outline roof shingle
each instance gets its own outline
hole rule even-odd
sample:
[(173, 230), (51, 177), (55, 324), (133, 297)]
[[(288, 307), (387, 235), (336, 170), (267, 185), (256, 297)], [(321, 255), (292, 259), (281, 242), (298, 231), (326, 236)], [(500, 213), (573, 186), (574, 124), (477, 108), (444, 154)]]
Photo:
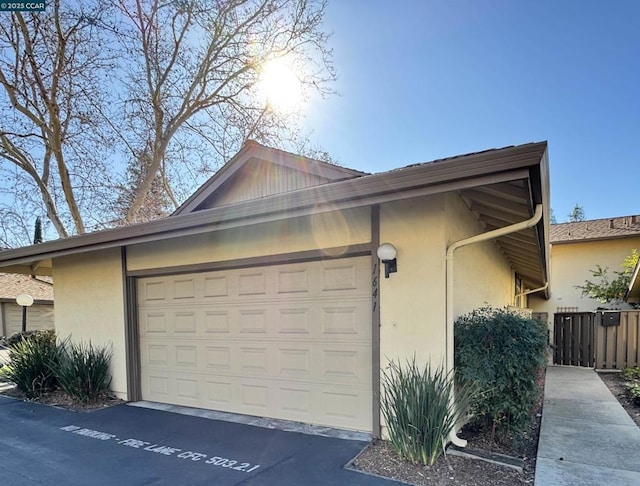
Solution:
[(637, 236), (640, 236), (640, 215), (632, 215), (628, 216), (599, 219), (577, 222), (554, 224), (550, 225), (550, 242), (553, 244), (574, 242), (588, 240), (612, 239)]
[(0, 273), (0, 300), (14, 300), (19, 294), (29, 294), (37, 301), (54, 301), (53, 286), (51, 280), (46, 277), (42, 277), (34, 278), (29, 275), (25, 275)]

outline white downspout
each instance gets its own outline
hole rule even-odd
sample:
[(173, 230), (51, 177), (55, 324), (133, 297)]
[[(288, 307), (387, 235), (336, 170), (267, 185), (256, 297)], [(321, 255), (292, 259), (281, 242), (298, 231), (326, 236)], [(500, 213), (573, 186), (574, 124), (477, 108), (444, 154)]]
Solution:
[[(534, 215), (527, 220), (494, 230), (476, 235), (453, 243), (448, 248), (446, 254), (446, 369), (447, 373), (453, 373), (454, 367), (454, 314), (453, 309), (454, 273), (454, 252), (459, 248), (473, 244), (486, 241), (529, 228), (537, 224), (542, 217), (543, 211), (543, 206), (539, 203), (535, 208)], [(455, 430), (449, 434), (449, 440), (455, 445), (459, 447), (466, 447), (467, 441), (457, 436), (457, 431)], [(452, 393), (451, 400), (454, 402), (455, 398)]]

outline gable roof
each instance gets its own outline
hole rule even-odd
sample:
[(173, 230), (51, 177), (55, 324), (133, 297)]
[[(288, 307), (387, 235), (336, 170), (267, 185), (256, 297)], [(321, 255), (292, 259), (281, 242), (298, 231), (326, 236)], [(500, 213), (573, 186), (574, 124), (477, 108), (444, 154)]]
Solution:
[(4, 273), (0, 273), (0, 301), (11, 302), (15, 302), (16, 297), (21, 294), (28, 294), (32, 296), (37, 303), (52, 303), (54, 298), (52, 281), (46, 277), (33, 278), (31, 275), (23, 275)]
[[(225, 164), (206, 182), (199, 188), (179, 207), (174, 211), (173, 216), (210, 208), (214, 205), (216, 197), (223, 189), (228, 188), (241, 179), (247, 179), (253, 176), (264, 177), (264, 164), (283, 170), (288, 168), (290, 173), (300, 174), (292, 184), (284, 184), (278, 189), (270, 191), (269, 195), (313, 186), (367, 175), (369, 174), (265, 146), (249, 139), (244, 144), (240, 151)], [(282, 172), (275, 172), (276, 176)]]
[[(27, 247), (13, 249), (0, 252), (0, 267), (12, 272), (50, 274), (53, 258), (98, 250), (209, 232), (321, 213), (368, 206), (427, 195), (458, 192), (481, 224), (487, 231), (525, 220), (532, 216), (536, 205), (543, 205), (544, 217), (537, 225), (525, 231), (498, 238), (496, 242), (514, 269), (532, 289), (548, 283), (549, 243), (548, 235), (549, 179), (546, 141), (467, 154), (427, 163), (416, 164), (377, 174), (356, 176), (324, 184), (206, 209), (197, 209), (198, 205), (191, 206), (192, 211), (183, 211), (163, 219), (46, 242)], [(246, 150), (262, 150), (262, 146), (251, 144)], [(282, 153), (274, 149), (267, 149), (276, 155)]]
[(631, 216), (597, 219), (578, 222), (563, 223), (550, 225), (550, 240), (552, 244), (570, 243), (584, 241), (613, 239), (640, 236), (640, 215), (631, 215)]

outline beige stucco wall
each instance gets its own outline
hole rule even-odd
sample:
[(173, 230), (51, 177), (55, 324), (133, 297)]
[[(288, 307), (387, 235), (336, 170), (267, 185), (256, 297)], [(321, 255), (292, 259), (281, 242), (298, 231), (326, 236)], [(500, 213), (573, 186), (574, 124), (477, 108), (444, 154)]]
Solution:
[[(454, 316), (456, 317), (488, 304), (494, 307), (504, 307), (513, 303), (515, 291), (515, 275), (509, 263), (502, 254), (493, 240), (458, 248), (454, 254)], [(446, 196), (446, 231), (447, 245), (471, 236), (486, 232), (459, 196), (453, 193)]]
[(126, 371), (125, 337), (122, 266), (119, 249), (110, 249), (79, 255), (59, 258), (54, 260), (53, 268), (57, 334), (61, 338), (71, 337), (73, 341), (90, 341), (95, 345), (113, 345), (113, 356), (111, 362), (112, 383), (110, 388), (121, 398), (126, 399), (127, 382)]
[[(397, 247), (398, 271), (385, 280), (382, 268), (379, 281), (381, 324), (380, 354), (382, 367), (390, 359), (408, 359), (415, 354), (421, 364), (429, 360), (435, 365), (445, 362), (445, 256), (447, 244), (484, 231), (458, 196), (450, 194), (417, 198), (380, 205), (380, 240), (390, 242)], [(140, 270), (228, 260), (366, 243), (370, 241), (370, 208), (362, 208), (231, 230), (131, 246), (127, 248), (128, 270)], [(60, 336), (72, 335), (74, 339), (91, 339), (94, 344), (114, 343), (112, 388), (121, 397), (126, 398), (125, 319), (120, 254), (118, 248), (54, 260), (56, 311), (56, 326)], [(513, 272), (493, 242), (487, 242), (458, 250), (456, 254), (454, 307), (456, 316), (488, 303), (495, 306), (508, 305), (513, 297)]]
[(388, 359), (404, 361), (415, 354), (419, 362), (431, 361), (435, 366), (443, 362), (445, 354), (445, 296), (444, 292), (445, 250), (444, 229), (445, 225), (444, 196), (439, 195), (386, 204), (381, 207), (380, 217), (381, 225), (380, 242), (391, 242), (397, 249), (398, 272), (385, 279), (383, 271), (380, 278), (381, 350), (381, 363), (384, 367)]
[(129, 271), (210, 262), (215, 262), (325, 248), (333, 248), (369, 242), (371, 233), (370, 226), (371, 215), (369, 207), (360, 209), (321, 213), (308, 217), (300, 217), (287, 220), (216, 232), (130, 246), (127, 250), (127, 267)]
[(585, 280), (597, 281), (588, 270), (593, 269), (599, 264), (603, 267), (609, 267), (609, 274), (614, 277), (613, 271), (618, 271), (622, 270), (621, 264), (624, 258), (631, 253), (632, 249), (640, 249), (640, 237), (630, 238), (552, 245), (550, 256), (551, 295), (548, 301), (534, 297), (530, 298), (530, 306), (537, 312), (548, 312), (550, 322), (558, 308), (575, 307), (580, 311), (592, 311), (599, 307), (607, 307), (596, 300), (581, 295), (581, 290), (574, 287), (577, 285), (583, 285)]
[[(384, 366), (386, 359), (409, 358), (415, 353), (421, 362), (429, 360), (435, 365), (443, 363), (445, 355), (445, 258), (447, 245), (459, 240), (485, 231), (457, 194), (447, 194), (384, 205), (381, 209), (381, 242), (388, 241), (396, 246), (398, 254), (398, 272), (387, 279), (381, 278), (380, 292), (381, 328), (381, 360)], [(502, 308), (512, 303), (514, 292), (514, 271), (493, 242), (485, 242), (456, 250), (454, 263), (454, 313), (456, 317), (487, 304)]]

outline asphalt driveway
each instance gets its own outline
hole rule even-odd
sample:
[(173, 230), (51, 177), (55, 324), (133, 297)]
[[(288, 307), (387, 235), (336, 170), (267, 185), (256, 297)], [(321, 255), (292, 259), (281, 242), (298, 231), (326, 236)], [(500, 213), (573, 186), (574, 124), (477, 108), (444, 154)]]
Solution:
[(0, 396), (0, 483), (11, 485), (57, 484), (74, 485), (111, 485), (116, 484), (139, 485), (301, 485), (347, 484), (352, 485), (392, 485), (397, 483), (347, 470), (342, 467), (366, 446), (365, 442), (287, 432), (124, 405), (87, 413), (80, 413)]

